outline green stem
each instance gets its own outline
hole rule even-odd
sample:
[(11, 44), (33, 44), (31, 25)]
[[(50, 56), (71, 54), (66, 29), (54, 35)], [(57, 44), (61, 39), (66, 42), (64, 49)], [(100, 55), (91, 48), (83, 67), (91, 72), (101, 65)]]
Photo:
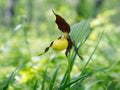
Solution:
[[(70, 73), (71, 71), (70, 68), (71, 70), (70, 65), (71, 67), (70, 60), (70, 54), (69, 52), (68, 59), (68, 80), (67, 84), (70, 84)], [(69, 85), (68, 90), (70, 90), (70, 86)]]

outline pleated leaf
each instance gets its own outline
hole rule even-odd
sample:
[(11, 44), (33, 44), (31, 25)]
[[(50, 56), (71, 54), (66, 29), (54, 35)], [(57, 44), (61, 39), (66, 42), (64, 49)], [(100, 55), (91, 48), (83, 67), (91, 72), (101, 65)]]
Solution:
[(89, 35), (90, 31), (89, 21), (85, 20), (81, 22), (73, 25), (72, 27), (71, 25), (71, 30), (70, 35), (73, 41), (75, 41), (76, 45), (77, 44), (81, 42)]

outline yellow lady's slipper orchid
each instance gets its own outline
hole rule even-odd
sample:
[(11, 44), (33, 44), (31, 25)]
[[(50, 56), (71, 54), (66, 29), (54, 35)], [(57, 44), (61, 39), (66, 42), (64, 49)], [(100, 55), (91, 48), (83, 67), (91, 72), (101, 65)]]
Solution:
[(79, 55), (78, 50), (78, 49), (75, 44), (71, 39), (69, 34), (70, 32), (70, 27), (68, 23), (59, 15), (57, 14), (53, 11), (54, 15), (56, 16), (56, 20), (55, 21), (58, 26), (59, 29), (64, 33), (63, 37), (60, 37), (56, 40), (52, 42), (51, 43), (44, 51), (43, 53), (39, 54), (40, 55), (41, 55), (47, 52), (51, 46), (54, 50), (62, 51), (61, 50), (67, 49), (66, 50), (65, 55), (67, 56), (70, 51), (72, 48), (72, 46), (74, 46), (76, 54), (78, 55), (81, 60), (83, 60), (83, 58)]

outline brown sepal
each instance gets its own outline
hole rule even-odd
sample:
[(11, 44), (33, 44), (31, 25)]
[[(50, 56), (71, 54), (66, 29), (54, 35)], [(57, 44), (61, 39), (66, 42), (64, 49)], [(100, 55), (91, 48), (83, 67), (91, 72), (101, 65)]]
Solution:
[(55, 21), (58, 26), (58, 27), (62, 32), (66, 32), (69, 33), (70, 31), (70, 27), (68, 23), (59, 15), (57, 14), (53, 11), (53, 12), (56, 17), (56, 21)]

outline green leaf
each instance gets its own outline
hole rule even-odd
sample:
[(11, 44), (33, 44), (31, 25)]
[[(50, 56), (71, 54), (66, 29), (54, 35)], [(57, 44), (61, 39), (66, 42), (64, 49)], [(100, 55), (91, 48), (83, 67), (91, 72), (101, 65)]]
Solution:
[(116, 90), (117, 83), (115, 82), (111, 82), (109, 86), (108, 85), (107, 90)]
[(94, 49), (86, 63), (84, 67), (84, 70), (86, 68), (90, 61), (96, 50), (99, 44), (101, 39), (102, 39), (102, 34), (103, 36), (104, 30), (103, 32), (99, 34), (98, 39), (98, 41)]
[(53, 83), (50, 83), (50, 85), (49, 90), (53, 90), (53, 89), (57, 75), (59, 70), (61, 66), (60, 67), (59, 65), (54, 73), (53, 77), (51, 82)]
[(41, 90), (45, 90), (45, 82), (47, 78), (46, 74), (47, 76), (47, 67), (44, 73), (43, 78), (41, 89)]
[(16, 68), (5, 81), (4, 80), (2, 87), (0, 84), (0, 90), (7, 90), (9, 86), (12, 82), (12, 81), (16, 80), (14, 79), (16, 75), (17, 73), (18, 75), (18, 73), (22, 68), (24, 66), (20, 66)]
[(37, 90), (38, 85), (38, 81), (36, 81), (33, 87), (33, 90)]
[(73, 25), (72, 27), (71, 25), (71, 30), (70, 35), (72, 40), (75, 41), (76, 45), (77, 44), (81, 42), (89, 35), (90, 31), (89, 21), (87, 20), (85, 20), (81, 22)]
[(85, 90), (84, 86), (80, 83), (75, 83), (71, 88), (71, 90)]

